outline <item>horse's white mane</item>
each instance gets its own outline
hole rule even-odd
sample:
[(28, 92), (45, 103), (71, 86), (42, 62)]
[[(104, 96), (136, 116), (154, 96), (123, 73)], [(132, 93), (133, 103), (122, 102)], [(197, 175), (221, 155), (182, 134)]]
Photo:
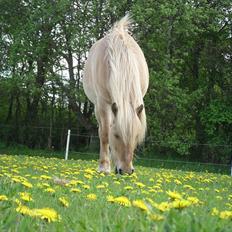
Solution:
[[(118, 107), (117, 120), (119, 128), (121, 132), (122, 138), (125, 143), (130, 142), (134, 134), (135, 128), (140, 125), (133, 125), (133, 118), (136, 117), (136, 113), (135, 109), (143, 103), (143, 97), (141, 89), (138, 61), (136, 54), (133, 38), (129, 35), (127, 31), (132, 21), (128, 14), (120, 20), (121, 21), (116, 22), (110, 32), (106, 35), (108, 46), (106, 57), (109, 67), (110, 72), (109, 77), (109, 88), (111, 96), (112, 103), (116, 103)], [(143, 109), (140, 120), (142, 125), (138, 140), (140, 142), (144, 139), (146, 127), (146, 117)]]

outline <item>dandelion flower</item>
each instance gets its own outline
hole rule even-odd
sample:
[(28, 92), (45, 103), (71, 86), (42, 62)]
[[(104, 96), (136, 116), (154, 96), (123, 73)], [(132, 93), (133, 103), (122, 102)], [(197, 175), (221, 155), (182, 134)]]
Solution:
[(169, 197), (173, 200), (178, 199), (182, 199), (182, 195), (180, 193), (173, 191), (168, 191), (165, 193), (167, 193)]
[(55, 190), (52, 188), (47, 188), (43, 191), (51, 193), (55, 193)]
[(132, 205), (136, 207), (141, 209), (142, 210), (146, 212), (150, 211), (149, 210), (146, 204), (141, 200), (134, 200), (132, 203)]
[(133, 187), (131, 186), (125, 186), (124, 189), (127, 190), (133, 190)]
[(122, 197), (118, 197), (114, 198), (114, 202), (121, 205), (128, 207), (132, 206), (131, 205), (131, 202), (130, 201), (127, 197), (121, 196)]
[(81, 192), (81, 190), (77, 188), (72, 188), (71, 187), (70, 192), (79, 193)]
[(40, 178), (43, 179), (47, 180), (51, 179), (51, 177), (46, 175), (41, 175)]
[(222, 219), (232, 219), (232, 211), (222, 211), (221, 213), (220, 211), (219, 217)]
[(59, 200), (64, 207), (69, 207), (69, 203), (66, 198), (62, 197), (60, 197)]
[(96, 188), (98, 189), (102, 189), (106, 187), (103, 185), (97, 185)]
[(89, 200), (92, 200), (93, 201), (97, 199), (97, 198), (96, 194), (89, 194), (85, 197)]
[(32, 215), (36, 217), (40, 217), (42, 219), (46, 220), (50, 223), (51, 222), (60, 221), (61, 218), (55, 210), (50, 208), (43, 208), (41, 209), (32, 209), (31, 212), (32, 210)]
[(32, 211), (26, 206), (20, 204), (16, 209), (16, 212), (23, 213), (21, 214), (32, 216)]
[(198, 204), (203, 203), (196, 197), (189, 197), (188, 196), (187, 201), (189, 201), (193, 204)]
[(32, 188), (33, 186), (30, 182), (26, 181), (22, 181), (24, 182), (21, 182), (24, 186), (28, 188)]
[(92, 179), (94, 177), (92, 175), (88, 174), (84, 174), (84, 177), (88, 179)]
[(158, 209), (163, 212), (166, 211), (170, 210), (171, 207), (169, 203), (167, 202), (162, 202), (159, 204), (155, 203), (152, 205)]
[(0, 195), (0, 201), (7, 201), (8, 199), (6, 195)]
[(120, 181), (114, 181), (114, 183), (120, 185), (121, 184)]
[(90, 186), (88, 185), (83, 185), (82, 187), (85, 189), (90, 189)]
[(175, 178), (174, 182), (179, 185), (183, 183), (179, 180), (177, 179), (176, 179)]
[(190, 185), (184, 185), (183, 187), (190, 190), (196, 190)]
[(95, 170), (88, 168), (84, 170), (84, 172), (89, 174), (92, 175), (95, 173)]
[(20, 192), (19, 194), (21, 199), (28, 202), (30, 201), (34, 201), (33, 200), (30, 194), (26, 192)]
[(172, 203), (172, 207), (175, 208), (176, 208), (180, 209), (185, 208), (191, 205), (191, 202), (190, 202), (186, 200), (182, 199), (183, 200), (176, 200)]
[(135, 184), (139, 187), (142, 188), (146, 186), (144, 184), (140, 182), (136, 182)]
[(45, 187), (49, 187), (51, 186), (47, 183), (42, 183), (42, 186)]
[(114, 202), (114, 197), (110, 195), (108, 196), (107, 197), (107, 202), (112, 202), (110, 203)]
[(212, 210), (211, 215), (214, 216), (219, 215), (219, 212), (217, 208), (216, 210), (215, 206)]
[(149, 216), (151, 220), (156, 221), (160, 221), (164, 219), (165, 218), (161, 215), (157, 214), (150, 214)]

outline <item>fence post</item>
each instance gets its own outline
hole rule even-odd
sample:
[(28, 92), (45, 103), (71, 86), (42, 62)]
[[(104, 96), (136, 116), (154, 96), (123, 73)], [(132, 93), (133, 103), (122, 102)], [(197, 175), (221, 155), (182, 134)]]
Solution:
[(68, 160), (68, 155), (69, 149), (70, 137), (71, 131), (72, 130), (68, 129), (67, 139), (66, 148), (65, 156), (65, 160)]
[(230, 163), (231, 167), (231, 177), (232, 175), (232, 156), (231, 154), (231, 159)]

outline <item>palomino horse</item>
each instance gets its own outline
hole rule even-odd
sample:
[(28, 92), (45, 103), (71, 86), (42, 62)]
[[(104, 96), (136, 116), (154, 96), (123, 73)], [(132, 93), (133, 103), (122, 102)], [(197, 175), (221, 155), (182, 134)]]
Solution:
[(133, 173), (134, 169), (132, 163), (134, 151), (137, 145), (143, 141), (146, 129), (146, 117), (143, 99), (148, 87), (149, 77), (147, 64), (145, 58), (141, 49), (132, 37), (127, 33), (130, 20), (127, 15), (117, 22), (106, 36), (95, 43), (90, 50), (85, 66), (83, 81), (84, 90), (90, 101), (94, 103), (95, 107), (95, 114), (99, 125), (100, 151), (99, 172), (110, 173), (110, 166), (109, 149), (113, 161), (116, 167), (116, 173)]

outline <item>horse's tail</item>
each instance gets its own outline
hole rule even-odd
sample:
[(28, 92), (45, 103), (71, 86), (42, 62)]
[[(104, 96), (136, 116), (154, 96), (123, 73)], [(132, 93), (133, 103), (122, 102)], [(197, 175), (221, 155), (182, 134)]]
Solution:
[(126, 14), (123, 18), (115, 23), (113, 27), (113, 30), (116, 30), (114, 29), (121, 31), (128, 31), (128, 30), (130, 26), (133, 21), (129, 14)]

